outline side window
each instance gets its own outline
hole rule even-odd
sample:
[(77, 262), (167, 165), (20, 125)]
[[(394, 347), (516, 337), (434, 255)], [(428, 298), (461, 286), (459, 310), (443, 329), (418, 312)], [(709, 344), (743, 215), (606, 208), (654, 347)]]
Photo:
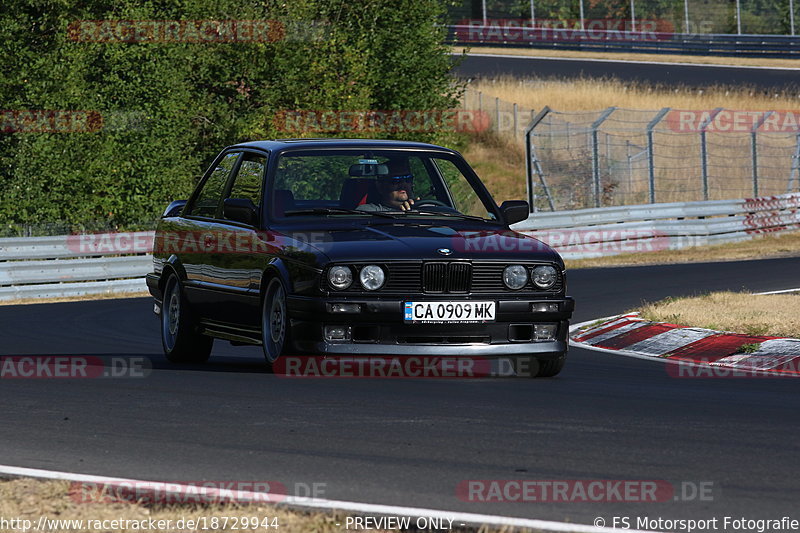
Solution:
[(225, 186), (233, 168), (242, 152), (228, 153), (218, 164), (206, 181), (196, 198), (188, 214), (194, 216), (213, 218), (217, 216), (217, 212), (220, 205)]
[(229, 198), (233, 198), (250, 199), (255, 206), (259, 207), (261, 202), (262, 192), (262, 182), (267, 159), (263, 156), (245, 152), (232, 188), (230, 193)]
[(430, 176), (424, 164), (420, 158), (416, 157), (409, 157), (409, 167), (414, 178), (413, 191), (413, 197), (423, 199), (437, 199), (436, 194), (431, 181)]
[(486, 208), (475, 190), (455, 164), (448, 160), (437, 158), (434, 160), (443, 178), (455, 204), (455, 208), (460, 212), (464, 214), (480, 217), (486, 219), (491, 219), (496, 218)]

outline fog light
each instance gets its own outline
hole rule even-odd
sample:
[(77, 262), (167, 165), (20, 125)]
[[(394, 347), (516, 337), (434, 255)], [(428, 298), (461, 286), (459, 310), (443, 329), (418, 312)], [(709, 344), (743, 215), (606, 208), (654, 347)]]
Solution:
[(359, 313), (361, 309), (360, 304), (354, 303), (330, 303), (329, 306), (329, 313)]
[(557, 324), (534, 324), (534, 330), (535, 340), (540, 341), (554, 340), (556, 334)]
[(531, 312), (551, 313), (555, 313), (559, 311), (559, 303), (537, 302), (531, 305)]
[(343, 341), (350, 340), (351, 336), (351, 328), (348, 326), (324, 326), (324, 337), (326, 341)]

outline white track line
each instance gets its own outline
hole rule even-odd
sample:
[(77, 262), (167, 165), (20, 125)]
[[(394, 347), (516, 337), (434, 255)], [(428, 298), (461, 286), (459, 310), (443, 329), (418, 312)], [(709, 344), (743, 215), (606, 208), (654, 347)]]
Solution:
[[(585, 533), (619, 533), (615, 528), (533, 519), (528, 519), (410, 507), (395, 506), (288, 496), (276, 504), (304, 510), (331, 510), (348, 511), (361, 514), (369, 514), (410, 517), (426, 517), (453, 520), (453, 526), (476, 525), (485, 525), (535, 529), (547, 531)], [(137, 491), (142, 486), (152, 486), (152, 490), (165, 492), (165, 482), (146, 481), (46, 470), (0, 465), (0, 475), (71, 481), (100, 484), (138, 483)], [(175, 483), (169, 483), (168, 488), (171, 492), (199, 494), (214, 497), (218, 497), (221, 489), (182, 485)], [(237, 500), (264, 502), (268, 493), (237, 491)], [(654, 533), (640, 530), (626, 530), (626, 533)]]
[[(721, 68), (738, 69), (766, 70), (787, 71), (800, 71), (799, 67), (778, 67), (766, 66), (734, 65), (716, 64), (656, 61), (634, 60), (589, 58), (561, 57), (533, 56), (506, 54), (493, 54), (467, 53), (466, 56), (525, 59), (560, 61), (594, 62), (605, 63), (629, 63), (659, 65)], [(460, 56), (462, 54), (454, 53), (450, 55)]]
[(757, 295), (764, 295), (779, 294), (795, 292), (800, 292), (800, 288), (793, 288), (795, 289), (790, 289), (771, 291), (755, 293), (753, 294)]

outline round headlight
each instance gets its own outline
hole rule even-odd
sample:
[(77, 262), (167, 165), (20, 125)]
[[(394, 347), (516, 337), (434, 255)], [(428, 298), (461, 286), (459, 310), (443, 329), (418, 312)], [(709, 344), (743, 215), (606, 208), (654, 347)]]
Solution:
[(535, 285), (542, 289), (549, 289), (558, 281), (558, 272), (553, 266), (537, 266), (532, 271), (532, 278)]
[(385, 274), (382, 268), (376, 265), (367, 265), (361, 269), (359, 277), (362, 286), (368, 290), (376, 290), (382, 287), (385, 281)]
[(337, 290), (344, 290), (351, 286), (353, 279), (352, 273), (350, 268), (345, 266), (333, 266), (328, 273), (328, 279), (331, 286)]
[(528, 273), (524, 266), (520, 265), (512, 265), (505, 268), (503, 272), (503, 281), (506, 286), (511, 289), (516, 290), (523, 288), (528, 283)]

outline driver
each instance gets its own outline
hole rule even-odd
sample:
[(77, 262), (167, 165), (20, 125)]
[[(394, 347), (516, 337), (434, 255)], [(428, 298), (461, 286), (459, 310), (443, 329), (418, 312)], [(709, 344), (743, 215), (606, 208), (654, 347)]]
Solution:
[(376, 187), (378, 195), (377, 199), (369, 198), (374, 203), (368, 203), (358, 206), (356, 210), (369, 211), (406, 211), (411, 210), (415, 200), (412, 198), (413, 190), (413, 175), (408, 165), (408, 159), (392, 159), (386, 162), (388, 174), (377, 177), (376, 182)]

